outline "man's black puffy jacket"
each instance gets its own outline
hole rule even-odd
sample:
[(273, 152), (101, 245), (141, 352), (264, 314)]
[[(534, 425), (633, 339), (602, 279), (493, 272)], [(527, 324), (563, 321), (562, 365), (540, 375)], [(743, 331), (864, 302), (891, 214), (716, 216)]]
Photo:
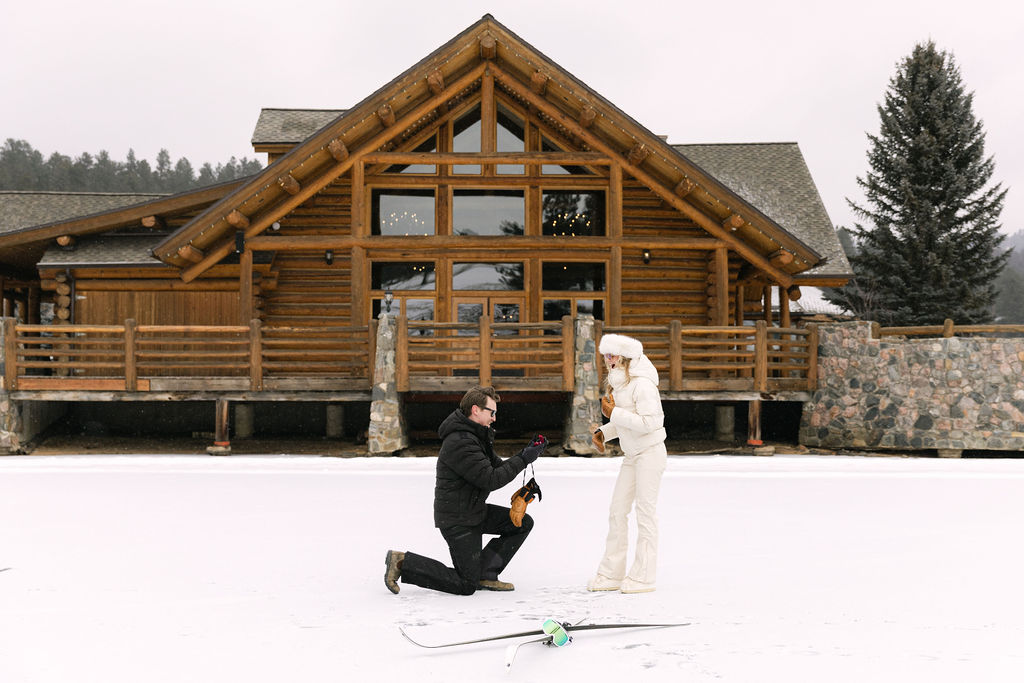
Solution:
[(487, 498), (490, 492), (503, 487), (527, 466), (522, 456), (516, 455), (503, 461), (494, 453), (494, 429), (469, 420), (458, 408), (442, 422), (438, 432), (443, 441), (437, 463), (434, 502), (434, 521), (436, 527), (473, 526), (481, 523), (485, 516)]

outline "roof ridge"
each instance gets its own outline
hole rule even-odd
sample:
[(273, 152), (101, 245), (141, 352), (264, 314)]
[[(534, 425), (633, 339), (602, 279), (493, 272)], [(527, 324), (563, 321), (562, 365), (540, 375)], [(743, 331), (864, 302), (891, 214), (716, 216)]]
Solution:
[(0, 194), (9, 195), (17, 194), (22, 195), (49, 195), (72, 196), (171, 196), (172, 193), (150, 192), (115, 192), (93, 191), (73, 191), (51, 190), (0, 190)]

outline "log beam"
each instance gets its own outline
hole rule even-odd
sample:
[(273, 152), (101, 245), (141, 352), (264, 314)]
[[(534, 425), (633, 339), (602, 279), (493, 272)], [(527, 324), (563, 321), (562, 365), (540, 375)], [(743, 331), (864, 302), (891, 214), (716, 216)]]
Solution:
[(771, 255), (769, 258), (771, 263), (777, 267), (781, 268), (792, 263), (794, 259), (794, 255), (790, 252), (785, 250), (779, 250)]
[(277, 183), (284, 191), (293, 196), (297, 195), (301, 189), (300, 183), (289, 173), (278, 178)]
[(597, 112), (591, 105), (586, 105), (581, 110), (579, 114), (578, 121), (579, 125), (588, 130), (593, 124), (597, 116)]
[(76, 241), (74, 235), (64, 234), (66, 235), (61, 235), (56, 238), (56, 241), (59, 246), (63, 248), (70, 249), (74, 247)]
[(327, 145), (326, 149), (337, 162), (341, 162), (348, 158), (349, 154), (346, 146), (340, 138), (336, 138)]
[(531, 90), (537, 94), (543, 96), (546, 91), (549, 79), (548, 76), (539, 71), (535, 71), (531, 76)]
[(433, 95), (437, 95), (444, 90), (444, 78), (442, 72), (439, 70), (434, 70), (428, 75), (426, 80), (429, 90)]
[(166, 222), (161, 216), (153, 215), (142, 217), (141, 222), (142, 226), (148, 229), (162, 229), (166, 228)]
[(201, 249), (195, 247), (191, 244), (186, 244), (179, 248), (177, 252), (180, 257), (191, 263), (200, 263), (205, 255)]
[(227, 223), (234, 228), (239, 229), (244, 229), (248, 227), (250, 223), (249, 218), (236, 209), (230, 212), (226, 217)]
[(744, 225), (745, 221), (739, 214), (733, 213), (723, 222), (723, 228), (732, 231), (737, 230)]
[(649, 155), (649, 151), (643, 143), (637, 142), (629, 151), (627, 155), (627, 159), (630, 164), (634, 166), (638, 166), (644, 162)]
[(396, 117), (393, 109), (388, 103), (384, 103), (375, 112), (382, 125), (386, 128), (392, 127), (396, 121)]
[(802, 294), (799, 285), (791, 285), (787, 290), (787, 296), (790, 301), (797, 301), (801, 298)]
[(497, 42), (491, 35), (485, 35), (481, 37), (479, 44), (480, 48), (480, 55), (482, 59), (490, 61), (496, 59)]
[(696, 189), (697, 185), (689, 179), (684, 177), (675, 187), (674, 191), (677, 197), (683, 198)]

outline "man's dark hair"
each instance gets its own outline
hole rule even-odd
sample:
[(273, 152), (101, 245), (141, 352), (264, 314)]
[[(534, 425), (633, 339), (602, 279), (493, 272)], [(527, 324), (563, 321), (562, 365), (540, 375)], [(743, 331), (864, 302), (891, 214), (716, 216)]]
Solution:
[(471, 408), (475, 405), (482, 409), (487, 407), (487, 398), (493, 399), (496, 403), (500, 402), (500, 397), (492, 387), (488, 387), (476, 386), (466, 392), (460, 403), (460, 408), (467, 417), (471, 415)]

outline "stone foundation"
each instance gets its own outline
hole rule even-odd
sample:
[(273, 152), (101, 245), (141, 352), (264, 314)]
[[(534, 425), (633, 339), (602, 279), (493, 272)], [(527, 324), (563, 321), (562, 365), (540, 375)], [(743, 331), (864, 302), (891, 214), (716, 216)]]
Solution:
[(800, 432), (800, 444), (815, 447), (858, 449), (937, 450), (946, 457), (959, 455), (961, 450), (1024, 450), (1024, 339), (965, 337), (917, 339), (870, 339), (870, 323), (862, 322), (819, 326), (818, 372), (819, 388), (804, 406)]

